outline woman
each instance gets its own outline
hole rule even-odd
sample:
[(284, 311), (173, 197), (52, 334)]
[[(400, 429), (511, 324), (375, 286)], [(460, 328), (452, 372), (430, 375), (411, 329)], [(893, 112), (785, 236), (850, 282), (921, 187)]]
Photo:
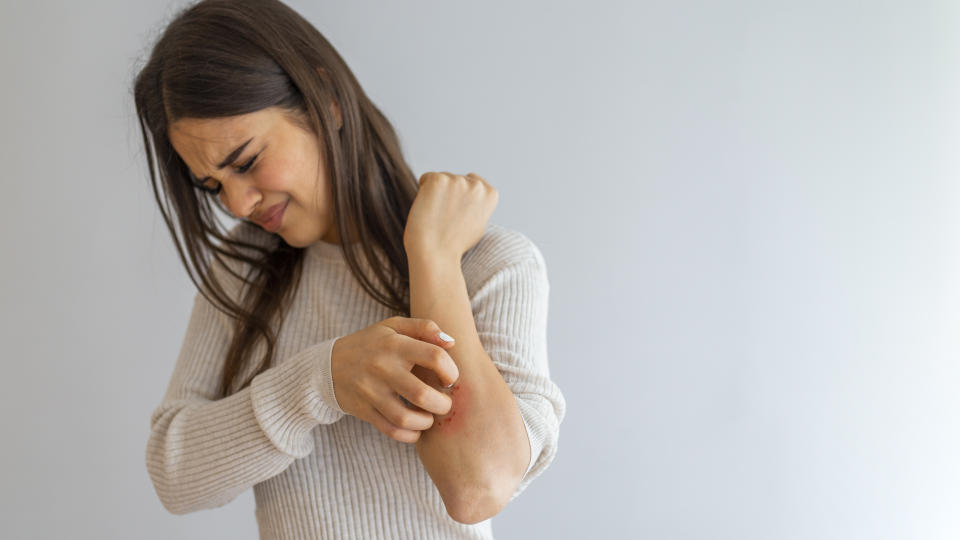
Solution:
[[(546, 469), (554, 457), (566, 400), (550, 378), (546, 355), (547, 275), (541, 251), (522, 234), (487, 223), (497, 203), (497, 192), (480, 176), (428, 172), (417, 181), (404, 161), (394, 129), (366, 95), (339, 55), (313, 26), (280, 1), (203, 1), (181, 10), (163, 32), (134, 83), (135, 100), (155, 196), (181, 258), (198, 290), (181, 350), (164, 398), (153, 414), (145, 460), (163, 507), (178, 514), (222, 506), (252, 486), (261, 538), (492, 538), (490, 519)], [(240, 219), (228, 232), (218, 224), (215, 207)]]

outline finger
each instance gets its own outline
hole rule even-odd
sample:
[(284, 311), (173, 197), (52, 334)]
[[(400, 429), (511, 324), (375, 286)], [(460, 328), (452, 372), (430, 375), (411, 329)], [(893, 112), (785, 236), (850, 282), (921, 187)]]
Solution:
[[(428, 429), (432, 426), (434, 419), (433, 415), (428, 412), (415, 410), (407, 407), (396, 393), (390, 392), (388, 398), (385, 394), (382, 400), (377, 401), (374, 405), (378, 412), (389, 422), (393, 425), (403, 429), (420, 431)], [(409, 371), (405, 375), (410, 376)]]
[(416, 340), (439, 347), (445, 352), (434, 365), (420, 364), (433, 370), (445, 381), (447, 386), (451, 385), (459, 379), (459, 370), (454, 361), (445, 350), (451, 348), (456, 344), (453, 337), (441, 331), (439, 327), (434, 321), (427, 319), (409, 318), (397, 316), (386, 319), (383, 323), (398, 333)]
[(448, 388), (457, 382), (459, 378), (459, 370), (449, 353), (441, 347), (402, 335), (399, 345), (399, 353), (402, 357), (413, 365), (419, 365), (436, 373), (440, 384)]
[(368, 422), (385, 435), (400, 442), (415, 443), (420, 437), (421, 431), (411, 430), (405, 429), (394, 425), (387, 420), (379, 411), (372, 407), (370, 407), (367, 414)]
[(430, 413), (441, 415), (447, 414), (452, 407), (452, 398), (427, 384), (415, 375), (408, 372), (394, 379), (393, 378), (398, 393), (411, 404)]
[(455, 338), (442, 331), (437, 323), (429, 319), (415, 318), (411, 318), (399, 316), (395, 316), (380, 322), (389, 327), (398, 333), (443, 347), (447, 348), (455, 345)]

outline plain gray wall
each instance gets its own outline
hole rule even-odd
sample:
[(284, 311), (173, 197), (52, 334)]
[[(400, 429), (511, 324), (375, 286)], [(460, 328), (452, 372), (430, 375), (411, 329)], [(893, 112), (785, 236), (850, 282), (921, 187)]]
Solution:
[[(960, 536), (960, 180), (960, 62), (960, 10), (956, 1), (846, 2), (323, 2), (289, 2), (327, 36), (398, 131), (415, 175), (434, 170), (481, 173), (501, 194), (491, 221), (521, 231), (537, 243), (546, 258), (551, 285), (549, 344), (551, 371), (569, 402), (555, 463), (493, 522), (497, 538), (814, 539), (954, 539)], [(194, 292), (154, 204), (129, 88), (153, 40), (180, 2), (118, 1), (4, 2), (0, 8), (2, 140), (0, 331), (3, 353), (1, 536), (8, 538), (256, 538), (252, 491), (221, 508), (183, 516), (168, 515), (157, 499), (143, 462), (151, 411), (159, 404), (181, 344)]]

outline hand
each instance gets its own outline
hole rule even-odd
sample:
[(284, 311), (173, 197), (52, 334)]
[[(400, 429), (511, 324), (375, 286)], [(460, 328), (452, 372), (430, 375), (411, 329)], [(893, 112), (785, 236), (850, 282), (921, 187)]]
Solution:
[[(421, 431), (430, 428), (435, 420), (433, 414), (442, 415), (448, 413), (452, 406), (452, 398), (427, 384), (410, 371), (415, 366), (432, 370), (450, 386), (459, 379), (459, 370), (446, 350), (455, 346), (438, 338), (439, 326), (431, 320), (396, 316), (376, 323), (362, 330), (337, 339), (332, 350), (331, 369), (336, 399), (343, 411), (369, 423), (386, 435), (400, 442), (414, 443), (419, 439)], [(401, 401), (401, 396), (413, 406), (420, 409), (410, 408)]]
[(481, 177), (473, 173), (462, 176), (444, 172), (427, 172), (420, 177), (419, 189), (407, 218), (403, 240), (407, 253), (418, 252), (429, 254), (445, 254), (459, 261), (462, 255), (476, 244), (484, 234), (488, 221), (498, 202), (498, 191)]

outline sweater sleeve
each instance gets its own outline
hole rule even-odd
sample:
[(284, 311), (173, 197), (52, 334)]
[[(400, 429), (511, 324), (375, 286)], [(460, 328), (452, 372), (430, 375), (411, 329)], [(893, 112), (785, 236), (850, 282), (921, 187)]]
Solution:
[(557, 452), (560, 425), (565, 415), (566, 401), (559, 387), (551, 380), (547, 358), (547, 321), (549, 286), (544, 259), (536, 246), (530, 243), (523, 260), (515, 262), (496, 272), (480, 286), (471, 299), (479, 337), (484, 347), (515, 396), (528, 437), (531, 457), (525, 474), (510, 500), (515, 498), (551, 464)]
[(149, 437), (146, 450), (146, 466), (161, 503), (170, 513), (181, 514), (223, 506), (251, 487), (284, 471), (295, 459), (305, 457), (314, 450), (313, 428), (320, 424), (330, 424), (345, 416), (335, 398), (330, 366), (333, 346), (338, 337), (317, 343), (287, 358), (256, 376), (246, 388), (224, 398), (214, 399), (232, 335), (230, 320), (198, 292), (195, 298), (185, 337), (164, 399), (151, 415)]

